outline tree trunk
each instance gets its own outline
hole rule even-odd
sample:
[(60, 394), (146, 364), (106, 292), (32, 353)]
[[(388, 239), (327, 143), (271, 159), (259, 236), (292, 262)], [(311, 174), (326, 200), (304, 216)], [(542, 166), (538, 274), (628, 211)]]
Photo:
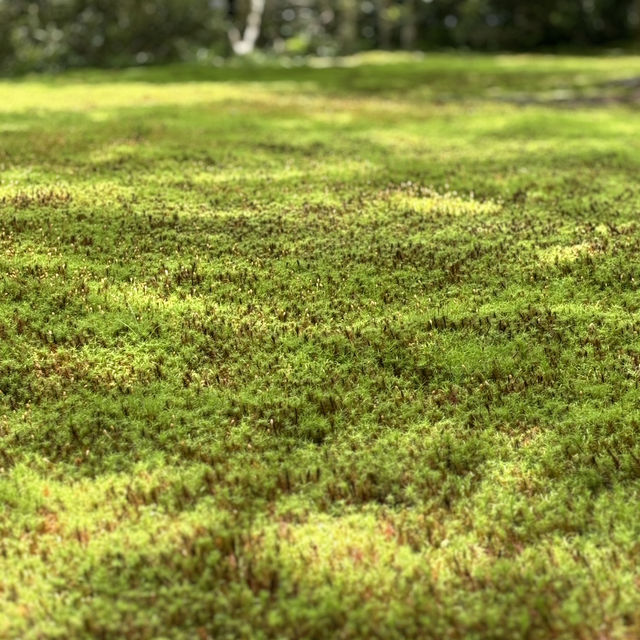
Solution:
[(411, 50), (415, 47), (416, 35), (416, 23), (417, 19), (416, 4), (415, 0), (407, 0), (404, 6), (404, 12), (401, 31), (401, 44), (403, 49), (407, 50)]
[(388, 0), (377, 0), (376, 5), (377, 31), (377, 44), (380, 49), (390, 49), (390, 35), (391, 27), (388, 14)]
[(627, 20), (629, 27), (629, 36), (633, 38), (637, 42), (640, 38), (640, 0), (633, 0), (631, 4), (627, 18)]
[(260, 34), (265, 6), (265, 0), (251, 0), (250, 7), (246, 20), (246, 25), (243, 33), (241, 34), (238, 28), (232, 24), (228, 30), (228, 36), (233, 50), (236, 55), (246, 55), (253, 52)]
[(342, 53), (353, 53), (355, 49), (357, 36), (357, 28), (358, 6), (356, 0), (340, 0), (339, 6), (338, 25), (338, 37)]

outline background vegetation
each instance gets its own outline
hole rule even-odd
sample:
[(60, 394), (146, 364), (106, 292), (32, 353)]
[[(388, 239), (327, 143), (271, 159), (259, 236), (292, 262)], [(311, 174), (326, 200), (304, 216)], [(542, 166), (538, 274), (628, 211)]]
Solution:
[(260, 27), (256, 47), (265, 52), (295, 55), (309, 54), (327, 56), (371, 49), (430, 49), (448, 47), (464, 47), (482, 50), (525, 50), (560, 47), (626, 46), (635, 42), (640, 31), (640, 2), (636, 0), (539, 0), (535, 2), (516, 2), (504, 0), (265, 0), (122, 0), (0, 0), (0, 69), (9, 72), (77, 66), (122, 66), (176, 60), (210, 60), (229, 54), (233, 49), (230, 35), (243, 31), (252, 10), (260, 9)]

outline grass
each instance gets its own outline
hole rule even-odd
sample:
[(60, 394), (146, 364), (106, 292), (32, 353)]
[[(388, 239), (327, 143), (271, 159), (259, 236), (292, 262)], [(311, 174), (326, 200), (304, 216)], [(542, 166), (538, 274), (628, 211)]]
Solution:
[(640, 75), (639, 58), (472, 57), (451, 55), (414, 58), (363, 56), (330, 68), (181, 67), (29, 77), (0, 83), (0, 472), (0, 638), (575, 638), (622, 639), (640, 636), (640, 441), (640, 304), (639, 225), (640, 113), (633, 108), (633, 75)]

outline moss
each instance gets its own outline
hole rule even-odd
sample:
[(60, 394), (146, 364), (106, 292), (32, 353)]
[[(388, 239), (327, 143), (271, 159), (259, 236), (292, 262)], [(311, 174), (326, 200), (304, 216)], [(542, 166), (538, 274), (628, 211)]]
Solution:
[[(0, 636), (13, 638), (372, 637), (468, 638), (633, 637), (640, 633), (636, 504), (640, 487), (640, 446), (637, 441), (640, 364), (640, 303), (637, 295), (639, 114), (628, 106), (618, 58), (436, 56), (419, 59), (364, 56), (330, 69), (173, 67), (121, 72), (88, 72), (2, 83), (0, 218)], [(624, 59), (625, 74), (638, 73), (638, 60)]]

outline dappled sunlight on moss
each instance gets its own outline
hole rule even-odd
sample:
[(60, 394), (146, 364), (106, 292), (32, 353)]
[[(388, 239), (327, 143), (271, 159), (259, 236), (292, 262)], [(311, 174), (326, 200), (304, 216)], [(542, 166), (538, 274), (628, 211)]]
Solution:
[(430, 216), (462, 216), (466, 218), (476, 216), (488, 216), (500, 212), (500, 205), (489, 201), (477, 201), (472, 198), (462, 198), (454, 194), (440, 194), (427, 190), (419, 196), (406, 196), (401, 193), (391, 200), (392, 206), (409, 209), (418, 213)]
[[(0, 595), (0, 637), (250, 637), (263, 636), (342, 637), (533, 638), (638, 635), (636, 508), (640, 468), (636, 410), (640, 396), (638, 169), (640, 116), (620, 96), (609, 108), (586, 100), (603, 83), (640, 70), (637, 59), (433, 55), (418, 59), (377, 53), (346, 60), (331, 68), (182, 67), (83, 72), (3, 83), (0, 200)], [(575, 105), (555, 104), (553, 94), (568, 90)]]
[(540, 250), (539, 254), (540, 260), (543, 264), (549, 264), (568, 263), (575, 262), (581, 256), (594, 251), (589, 243), (579, 243), (579, 244), (567, 246), (556, 246)]

